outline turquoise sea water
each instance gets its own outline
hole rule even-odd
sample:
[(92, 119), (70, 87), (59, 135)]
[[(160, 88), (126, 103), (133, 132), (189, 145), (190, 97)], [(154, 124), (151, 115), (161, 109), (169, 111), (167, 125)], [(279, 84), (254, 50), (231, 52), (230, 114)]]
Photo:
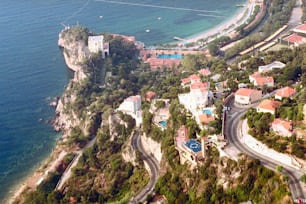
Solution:
[[(55, 133), (47, 122), (52, 118), (54, 110), (47, 105), (50, 99), (62, 93), (71, 73), (67, 70), (61, 53), (57, 46), (58, 33), (62, 28), (61, 23), (72, 25), (78, 23), (87, 27), (95, 32), (110, 32), (131, 35), (135, 35), (137, 39), (144, 42), (148, 45), (170, 42), (176, 36), (183, 38), (204, 31), (217, 25), (235, 14), (239, 8), (234, 5), (244, 3), (245, 0), (151, 0), (124, 0), (115, 2), (111, 1), (77, 0), (46, 0), (42, 1), (26, 0), (0, 0), (0, 7), (0, 97), (0, 203), (13, 187), (27, 175), (32, 172), (35, 168), (51, 151), (59, 134)], [(150, 32), (146, 32), (149, 28)]]

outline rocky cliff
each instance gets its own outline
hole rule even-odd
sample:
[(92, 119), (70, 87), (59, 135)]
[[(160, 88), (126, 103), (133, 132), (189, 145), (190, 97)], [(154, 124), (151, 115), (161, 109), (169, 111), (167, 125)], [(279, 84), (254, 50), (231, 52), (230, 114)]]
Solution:
[(69, 83), (63, 95), (58, 102), (56, 109), (56, 116), (54, 122), (54, 126), (55, 130), (64, 132), (64, 135), (68, 135), (71, 129), (72, 128), (78, 126), (82, 129), (84, 134), (86, 134), (86, 122), (80, 120), (83, 120), (76, 115), (78, 114), (74, 112), (72, 108), (68, 108), (76, 101), (77, 97), (73, 88), (75, 83), (79, 83), (84, 80), (87, 76), (82, 68), (84, 61), (90, 57), (90, 54), (87, 45), (88, 31), (84, 28), (77, 26), (70, 28), (65, 28), (59, 35), (58, 46), (62, 48), (66, 64), (70, 69), (74, 71), (74, 78)]
[(149, 137), (147, 137), (144, 133), (141, 137), (141, 141), (145, 151), (148, 153), (152, 154), (158, 162), (160, 165), (162, 158), (161, 144), (155, 141)]
[(83, 29), (79, 27), (75, 27), (71, 28), (67, 28), (64, 30), (59, 34), (58, 45), (60, 47), (63, 49), (63, 53), (66, 64), (69, 68), (75, 72), (74, 79), (74, 80), (78, 81), (82, 80), (87, 77), (86, 76), (82, 69), (82, 64), (85, 60), (89, 58), (90, 54), (87, 44), (88, 33), (86, 29)]

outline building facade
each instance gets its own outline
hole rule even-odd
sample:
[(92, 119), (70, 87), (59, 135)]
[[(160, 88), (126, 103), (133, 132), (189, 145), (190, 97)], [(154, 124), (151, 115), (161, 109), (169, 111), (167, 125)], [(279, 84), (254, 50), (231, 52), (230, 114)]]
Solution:
[(235, 103), (243, 105), (248, 105), (253, 103), (261, 99), (262, 97), (262, 92), (258, 90), (251, 89), (245, 88), (241, 88), (237, 90), (235, 94)]
[(101, 52), (103, 58), (104, 58), (109, 55), (109, 43), (105, 43), (104, 40), (104, 36), (102, 35), (98, 36), (89, 36), (88, 39), (88, 48), (91, 53), (97, 53)]

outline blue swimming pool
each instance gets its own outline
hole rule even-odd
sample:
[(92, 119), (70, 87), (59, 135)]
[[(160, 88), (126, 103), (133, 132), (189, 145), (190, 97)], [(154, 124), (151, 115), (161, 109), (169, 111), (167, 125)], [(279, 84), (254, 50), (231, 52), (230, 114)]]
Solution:
[(208, 109), (206, 109), (202, 110), (202, 112), (203, 114), (212, 115), (212, 111)]
[(167, 122), (165, 121), (160, 121), (159, 124), (164, 128), (166, 128)]
[(157, 58), (160, 59), (182, 59), (183, 57), (183, 55), (181, 54), (161, 54), (157, 55)]

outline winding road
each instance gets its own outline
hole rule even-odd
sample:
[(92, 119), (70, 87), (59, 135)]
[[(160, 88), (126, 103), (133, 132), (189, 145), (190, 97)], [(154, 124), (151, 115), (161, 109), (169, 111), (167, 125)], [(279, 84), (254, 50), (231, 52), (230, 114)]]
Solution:
[(153, 193), (155, 185), (159, 176), (158, 172), (159, 170), (159, 165), (156, 159), (145, 151), (141, 142), (141, 138), (140, 133), (137, 129), (134, 134), (132, 136), (131, 142), (133, 149), (140, 152), (141, 154), (141, 158), (149, 168), (150, 170), (149, 172), (151, 177), (149, 183), (135, 196), (131, 199), (129, 203), (132, 203), (145, 202), (148, 195)]
[[(304, 172), (282, 163), (282, 164), (276, 161), (268, 155), (264, 155), (254, 151), (247, 146), (243, 144), (239, 138), (239, 132), (241, 132), (241, 118), (247, 111), (250, 107), (243, 108), (235, 106), (233, 97), (226, 105), (231, 107), (231, 111), (227, 113), (225, 125), (225, 135), (229, 145), (225, 148), (230, 150), (230, 152), (237, 152), (235, 153), (241, 152), (255, 159), (259, 159), (264, 166), (275, 171), (277, 165), (281, 165), (283, 168), (282, 172), (284, 175), (288, 175), (289, 179), (289, 183), (290, 191), (294, 200), (301, 198), (304, 199), (305, 197), (302, 184), (300, 183), (299, 179)], [(254, 104), (254, 106), (258, 104)]]

